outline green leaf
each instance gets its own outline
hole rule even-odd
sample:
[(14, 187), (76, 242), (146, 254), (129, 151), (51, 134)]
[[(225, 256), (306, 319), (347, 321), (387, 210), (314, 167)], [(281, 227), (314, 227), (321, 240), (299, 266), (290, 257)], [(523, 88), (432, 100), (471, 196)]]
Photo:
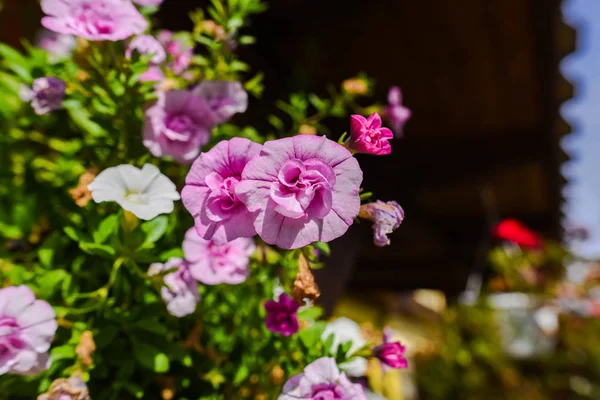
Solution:
[(298, 335), (300, 339), (307, 349), (311, 349), (315, 346), (321, 341), (321, 336), (325, 328), (326, 324), (324, 321), (319, 321), (310, 326), (299, 331)]
[(310, 307), (306, 307), (299, 311), (297, 314), (298, 319), (300, 320), (312, 322), (315, 321), (321, 317), (323, 313), (323, 311), (320, 307), (314, 306)]
[(180, 258), (184, 258), (184, 256), (183, 252), (181, 248), (176, 248), (162, 252), (159, 256), (160, 261), (164, 262), (169, 260), (171, 258), (175, 257)]
[(76, 125), (92, 136), (98, 137), (99, 136), (104, 136), (108, 133), (98, 124), (90, 119), (90, 113), (84, 108), (82, 104), (77, 101), (73, 100), (68, 100), (63, 102), (63, 106), (68, 112), (71, 118)]
[(328, 244), (329, 243), (321, 242), (317, 242), (313, 243), (313, 245), (319, 252), (324, 254), (325, 256), (329, 256), (331, 252), (330, 247)]
[(146, 237), (143, 245), (152, 244), (159, 240), (165, 233), (167, 229), (168, 225), (168, 220), (167, 216), (163, 215), (157, 217), (150, 221), (141, 224), (141, 228), (144, 233), (145, 231)]
[(40, 276), (37, 281), (38, 281), (40, 292), (40, 297), (45, 298), (50, 298), (58, 290), (62, 289), (62, 281), (70, 275), (66, 271), (61, 269), (49, 271)]
[(133, 343), (133, 348), (134, 356), (141, 365), (158, 373), (165, 373), (169, 371), (170, 365), (167, 355), (157, 348), (149, 344), (134, 340)]
[(111, 259), (116, 255), (115, 249), (109, 246), (100, 244), (85, 242), (80, 242), (79, 247), (85, 252), (89, 254), (103, 257)]
[(241, 364), (238, 369), (235, 375), (233, 380), (233, 384), (234, 386), (238, 386), (245, 381), (250, 374), (250, 371), (247, 365), (243, 364)]
[(119, 223), (119, 217), (117, 214), (113, 214), (104, 219), (98, 226), (97, 230), (93, 234), (94, 242), (101, 244), (105, 242), (110, 236), (118, 231)]
[(63, 359), (75, 359), (75, 351), (73, 345), (63, 345), (61, 346), (53, 347), (50, 351), (50, 356), (53, 362)]
[(66, 235), (74, 241), (77, 242), (84, 242), (89, 241), (89, 238), (84, 234), (71, 227), (68, 226), (63, 229)]

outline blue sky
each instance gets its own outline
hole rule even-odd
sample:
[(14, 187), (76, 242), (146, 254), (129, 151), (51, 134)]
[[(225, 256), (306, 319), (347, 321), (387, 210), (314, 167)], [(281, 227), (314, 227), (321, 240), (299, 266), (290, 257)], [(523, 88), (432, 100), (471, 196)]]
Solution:
[(575, 84), (575, 98), (562, 106), (563, 117), (573, 125), (573, 134), (563, 140), (563, 147), (574, 160), (563, 166), (563, 175), (569, 179), (569, 183), (565, 188), (566, 203), (564, 207), (566, 226), (582, 226), (590, 230), (591, 238), (587, 243), (572, 243), (571, 247), (582, 256), (600, 257), (600, 0), (570, 0), (565, 2), (564, 11), (566, 21), (578, 30), (577, 52), (565, 59), (562, 65), (563, 74)]

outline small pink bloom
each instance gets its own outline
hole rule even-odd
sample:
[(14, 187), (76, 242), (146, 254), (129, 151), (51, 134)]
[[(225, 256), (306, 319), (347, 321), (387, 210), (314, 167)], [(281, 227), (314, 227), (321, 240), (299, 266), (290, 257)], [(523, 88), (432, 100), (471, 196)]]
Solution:
[(48, 356), (48, 351), (55, 334), (57, 327), (55, 312), (47, 302), (35, 299), (33, 292), (26, 286), (13, 286), (0, 289), (0, 376), (6, 373), (28, 375), (34, 375), (50, 367), (50, 360)]
[(254, 252), (256, 247), (252, 238), (239, 238), (223, 244), (218, 244), (211, 240), (206, 240), (200, 237), (195, 228), (190, 228), (186, 234), (183, 243), (183, 249), (186, 260), (190, 263), (190, 272), (195, 279), (207, 285), (215, 285), (223, 283), (230, 284), (239, 284), (245, 281), (249, 274), (249, 258)]
[(390, 88), (388, 95), (389, 106), (384, 107), (383, 113), (385, 118), (390, 124), (397, 137), (403, 137), (403, 129), (405, 124), (410, 118), (412, 113), (408, 108), (402, 105), (402, 94), (399, 87), (395, 86), (395, 87)]
[(235, 114), (245, 112), (248, 105), (248, 97), (247, 93), (243, 88), (240, 82), (232, 81), (203, 81), (193, 89), (193, 93), (204, 99), (209, 105), (214, 114), (215, 118), (214, 124), (219, 124), (225, 122)]
[(408, 363), (405, 357), (406, 348), (397, 341), (392, 343), (392, 336), (393, 332), (387, 327), (384, 331), (384, 343), (378, 346), (373, 349), (373, 355), (377, 358), (387, 367), (395, 369), (408, 368)]
[(52, 59), (59, 59), (66, 58), (70, 56), (76, 45), (76, 40), (74, 36), (70, 35), (60, 34), (43, 28), (38, 34), (35, 41), (36, 46), (46, 51)]
[(390, 241), (387, 235), (392, 233), (402, 224), (404, 217), (404, 211), (400, 205), (395, 201), (383, 202), (378, 200), (375, 202), (369, 203), (361, 206), (359, 216), (362, 218), (367, 219), (373, 222), (374, 240), (374, 245), (381, 247), (389, 245)]
[(238, 198), (245, 203), (250, 212), (255, 213), (254, 226), (256, 231), (265, 242), (287, 249), (299, 248), (316, 241), (329, 242), (344, 234), (357, 215), (360, 207), (359, 188), (362, 181), (362, 172), (356, 160), (346, 148), (324, 137), (301, 135), (293, 137), (266, 142), (260, 154), (247, 164), (242, 174), (242, 180), (237, 186), (235, 192)]
[(282, 394), (278, 398), (278, 400), (295, 400), (299, 399), (328, 400), (338, 399), (343, 400), (367, 400), (364, 390), (360, 384), (351, 382), (343, 372), (340, 372), (334, 358), (322, 357), (305, 367), (304, 372), (289, 379), (284, 386)]
[(179, 75), (185, 72), (191, 63), (193, 55), (193, 48), (181, 39), (174, 36), (173, 32), (166, 30), (162, 30), (157, 35), (157, 39), (166, 50), (167, 53), (173, 60), (166, 66), (177, 75)]
[(278, 333), (285, 336), (290, 336), (298, 332), (299, 328), (299, 325), (297, 317), (297, 311), (300, 305), (293, 299), (285, 293), (281, 293), (277, 301), (270, 300), (266, 302), (264, 306), (267, 313), (266, 322), (266, 326), (271, 332)]
[(199, 235), (206, 240), (212, 240), (216, 243), (225, 243), (241, 237), (253, 237), (256, 233), (253, 223), (253, 216), (236, 194), (236, 189), (242, 178), (242, 172), (249, 160), (259, 153), (262, 146), (245, 138), (234, 138), (228, 141), (222, 141), (209, 151), (201, 154), (192, 166), (186, 178), (186, 184), (182, 191), (183, 204), (195, 219), (195, 227)]
[(197, 157), (203, 145), (207, 143), (210, 138), (212, 126), (212, 112), (205, 101), (188, 90), (175, 90), (164, 93), (159, 93), (159, 98), (157, 102), (145, 111), (144, 144), (154, 156), (159, 157), (171, 156), (177, 162), (183, 164), (189, 164)]
[(93, 41), (116, 41), (123, 40), (133, 35), (143, 33), (148, 26), (147, 22), (131, 2), (122, 0), (41, 0), (42, 11), (47, 15), (42, 20), (42, 25), (52, 31), (64, 34), (69, 34)]
[(134, 51), (135, 51), (142, 55), (154, 55), (150, 62), (153, 64), (160, 64), (166, 60), (166, 53), (160, 42), (150, 35), (137, 35), (128, 45), (126, 51), (126, 57), (130, 59)]
[(350, 147), (358, 152), (377, 155), (386, 155), (391, 153), (391, 146), (388, 140), (394, 137), (392, 131), (387, 128), (382, 128), (382, 122), (380, 117), (377, 113), (373, 113), (368, 119), (356, 114), (351, 116), (351, 135), (349, 141)]
[(34, 80), (33, 83), (32, 90), (28, 92), (31, 98), (31, 104), (36, 114), (40, 115), (44, 115), (60, 108), (65, 94), (66, 85), (64, 81), (55, 77), (42, 77)]
[(147, 71), (141, 74), (139, 78), (140, 82), (162, 82), (165, 78), (163, 73), (160, 67), (158, 66), (150, 66)]
[(171, 270), (175, 270), (163, 277), (164, 285), (161, 289), (161, 294), (163, 301), (167, 304), (167, 308), (170, 313), (177, 317), (182, 317), (193, 313), (200, 299), (197, 282), (195, 281), (190, 273), (189, 264), (181, 258), (172, 257), (164, 264), (158, 263), (154, 263), (150, 265), (148, 272), (150, 276), (160, 274), (158, 273)]

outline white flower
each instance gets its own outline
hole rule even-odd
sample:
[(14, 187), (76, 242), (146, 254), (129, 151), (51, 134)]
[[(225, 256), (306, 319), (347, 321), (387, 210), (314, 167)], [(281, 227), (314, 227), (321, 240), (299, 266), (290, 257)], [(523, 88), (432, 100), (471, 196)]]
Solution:
[[(357, 351), (363, 347), (366, 343), (358, 324), (352, 320), (344, 317), (342, 317), (334, 321), (328, 323), (322, 334), (321, 339), (324, 343), (330, 335), (333, 335), (333, 342), (330, 351), (333, 354), (337, 353), (339, 347), (347, 342), (353, 342), (346, 355), (349, 358)], [(338, 366), (348, 375), (354, 377), (360, 377), (365, 375), (368, 363), (366, 358), (360, 357), (356, 357), (350, 361), (342, 363)]]
[(131, 165), (123, 164), (118, 166), (109, 168), (101, 172), (88, 187), (95, 202), (115, 201), (125, 210), (131, 212), (139, 218), (145, 220), (150, 220), (161, 214), (166, 214), (172, 212), (174, 208), (174, 201), (179, 200), (180, 196), (174, 183), (159, 171), (157, 167), (151, 164), (145, 164), (141, 170)]

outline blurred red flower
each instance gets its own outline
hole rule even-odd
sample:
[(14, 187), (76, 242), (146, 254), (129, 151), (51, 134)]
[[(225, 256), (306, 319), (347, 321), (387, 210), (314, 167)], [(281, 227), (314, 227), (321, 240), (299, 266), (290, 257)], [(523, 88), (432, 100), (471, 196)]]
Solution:
[(493, 230), (493, 235), (499, 239), (512, 242), (523, 248), (537, 249), (541, 248), (543, 243), (541, 237), (535, 232), (529, 229), (529, 228), (519, 221), (514, 219), (505, 219), (495, 226)]

